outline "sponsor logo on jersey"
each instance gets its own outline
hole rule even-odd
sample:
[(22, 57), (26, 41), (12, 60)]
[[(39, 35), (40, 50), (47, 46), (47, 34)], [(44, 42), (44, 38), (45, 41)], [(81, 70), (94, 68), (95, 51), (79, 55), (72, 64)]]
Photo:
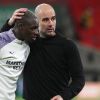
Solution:
[(19, 70), (23, 68), (22, 66), (26, 65), (25, 64), (25, 62), (17, 61), (11, 61), (7, 60), (6, 63), (10, 69), (11, 68), (12, 68), (16, 70)]

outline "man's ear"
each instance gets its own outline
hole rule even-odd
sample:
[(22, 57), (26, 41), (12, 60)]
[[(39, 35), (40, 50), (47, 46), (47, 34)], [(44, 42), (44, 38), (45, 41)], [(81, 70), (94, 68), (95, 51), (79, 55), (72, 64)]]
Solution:
[(22, 30), (24, 26), (23, 23), (18, 23), (18, 28)]

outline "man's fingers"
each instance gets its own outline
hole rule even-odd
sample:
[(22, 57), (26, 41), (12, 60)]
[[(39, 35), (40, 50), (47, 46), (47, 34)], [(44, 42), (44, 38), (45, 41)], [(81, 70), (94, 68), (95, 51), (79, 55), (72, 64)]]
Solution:
[(57, 96), (55, 96), (50, 100), (57, 100)]
[(59, 95), (57, 95), (52, 98), (50, 99), (53, 100), (63, 100), (63, 98)]
[(22, 17), (28, 9), (26, 8), (20, 8), (16, 10), (15, 11), (12, 15), (12, 16), (8, 22), (9, 25), (13, 25), (15, 22), (15, 20), (19, 19), (23, 18)]
[(22, 15), (21, 17), (19, 16), (14, 16), (15, 21), (17, 19), (22, 19)]
[(20, 8), (16, 10), (15, 13), (17, 12), (18, 13), (25, 12), (29, 9), (25, 8)]
[(14, 15), (19, 16), (24, 15), (24, 11), (23, 13), (17, 13)]

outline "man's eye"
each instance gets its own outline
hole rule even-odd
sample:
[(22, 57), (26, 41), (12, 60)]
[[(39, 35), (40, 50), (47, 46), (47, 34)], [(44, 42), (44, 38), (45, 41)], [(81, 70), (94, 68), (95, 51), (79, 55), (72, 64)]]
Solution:
[(38, 29), (38, 26), (35, 26), (30, 29), (32, 30)]
[(56, 18), (57, 17), (52, 17), (51, 21), (52, 20), (55, 20)]
[(42, 20), (45, 21), (45, 22), (49, 20), (50, 19), (46, 18)]

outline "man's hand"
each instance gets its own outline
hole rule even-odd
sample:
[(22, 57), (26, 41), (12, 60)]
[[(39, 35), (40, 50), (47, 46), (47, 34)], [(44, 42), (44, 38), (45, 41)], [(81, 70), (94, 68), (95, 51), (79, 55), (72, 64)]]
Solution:
[(21, 19), (24, 14), (28, 9), (26, 8), (20, 8), (16, 10), (15, 10), (8, 22), (9, 25), (13, 25), (14, 24), (16, 19)]
[(59, 95), (57, 95), (52, 98), (50, 99), (53, 100), (63, 100), (63, 98)]

